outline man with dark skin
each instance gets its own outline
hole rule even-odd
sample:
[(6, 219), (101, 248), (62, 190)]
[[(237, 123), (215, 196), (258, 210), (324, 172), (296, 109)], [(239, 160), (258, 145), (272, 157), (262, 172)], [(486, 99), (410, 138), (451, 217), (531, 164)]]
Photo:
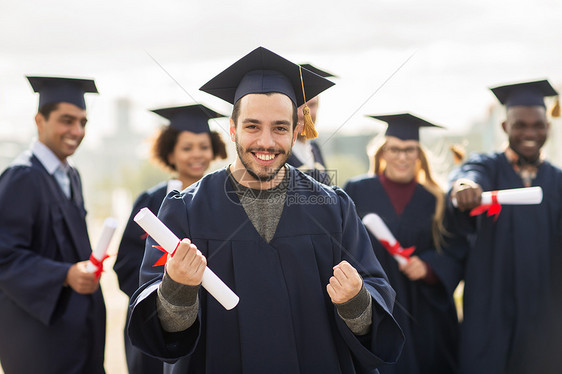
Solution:
[[(471, 157), (457, 172), (450, 193), (451, 200), (456, 199), (458, 208), (449, 203), (458, 233), (469, 236), (472, 246), (466, 251), (458, 250), (455, 255), (464, 261), (464, 320), (462, 324), (459, 357), (461, 374), (476, 373), (493, 374), (538, 372), (538, 363), (548, 363), (552, 356), (536, 350), (537, 344), (544, 340), (544, 331), (537, 327), (549, 314), (553, 304), (556, 283), (553, 278), (559, 272), (560, 226), (562, 207), (562, 172), (543, 158), (541, 150), (547, 138), (550, 126), (543, 97), (558, 94), (547, 81), (536, 81), (497, 87), (492, 90), (501, 103), (506, 106), (506, 118), (501, 127), (508, 136), (509, 146), (504, 152), (486, 155), (478, 154)], [(502, 206), (499, 215), (469, 214), (472, 209), (480, 205), (482, 192), (526, 187), (541, 186), (544, 198), (541, 204)]]
[(86, 266), (92, 251), (86, 225), (86, 214), (79, 173), (67, 160), (78, 148), (86, 133), (87, 116), (84, 93), (97, 93), (94, 81), (87, 79), (48, 77), (27, 77), (34, 91), (39, 93), (39, 108), (35, 118), (38, 137), (29, 150), (20, 155), (0, 176), (0, 332), (0, 361), (5, 373), (71, 373), (104, 374), (105, 323), (106, 319), (105, 306), (97, 274), (88, 271)]
[[(539, 159), (541, 149), (546, 141), (550, 124), (547, 120), (546, 113), (546, 108), (542, 106), (514, 106), (507, 109), (506, 114), (506, 119), (502, 123), (502, 129), (507, 134), (510, 148), (524, 161), (530, 163), (534, 163)], [(451, 196), (457, 198), (458, 208), (462, 211), (466, 211), (480, 205), (482, 190), (481, 186), (467, 179), (460, 179), (454, 184)]]

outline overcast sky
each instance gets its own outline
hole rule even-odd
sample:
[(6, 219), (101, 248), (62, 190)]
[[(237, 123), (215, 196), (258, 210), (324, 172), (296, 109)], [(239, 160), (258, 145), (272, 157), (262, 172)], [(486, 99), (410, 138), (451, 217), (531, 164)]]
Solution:
[(562, 81), (562, 2), (555, 0), (522, 1), (444, 0), (333, 1), (268, 1), (264, 0), (218, 1), (169, 0), (159, 1), (56, 1), (0, 0), (0, 137), (14, 136), (29, 137), (35, 133), (33, 122), (37, 101), (24, 75), (94, 77), (101, 95), (87, 98), (89, 113), (88, 136), (92, 145), (101, 134), (113, 132), (115, 99), (126, 97), (134, 104), (133, 122), (143, 131), (161, 122), (145, 110), (163, 106), (187, 104), (198, 101), (229, 114), (230, 106), (197, 90), (201, 85), (260, 44), (295, 62), (308, 62), (338, 75), (335, 86), (322, 95), (318, 124), (320, 128), (356, 132), (366, 128), (383, 126), (363, 115), (409, 111), (451, 129), (464, 129), (471, 121), (484, 117), (494, 98), (486, 87), (519, 81), (546, 78), (560, 88)]

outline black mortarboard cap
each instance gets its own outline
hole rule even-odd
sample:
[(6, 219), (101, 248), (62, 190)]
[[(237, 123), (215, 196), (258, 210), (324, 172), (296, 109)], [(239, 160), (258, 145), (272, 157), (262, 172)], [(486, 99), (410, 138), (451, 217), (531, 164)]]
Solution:
[(98, 93), (94, 80), (90, 79), (65, 78), (59, 77), (47, 77), (29, 76), (27, 77), (35, 93), (39, 93), (39, 108), (47, 104), (64, 102), (73, 104), (83, 109), (86, 109), (84, 97), (84, 93)]
[(393, 136), (403, 140), (414, 140), (419, 141), (419, 127), (434, 127), (441, 128), (443, 127), (431, 123), (409, 113), (403, 113), (401, 114), (379, 115), (369, 115), (367, 116), (387, 123), (388, 125), (385, 135), (388, 136)]
[[(301, 82), (299, 65), (292, 62), (262, 47), (259, 47), (240, 59), (201, 87), (200, 90), (220, 98), (230, 103), (234, 104), (245, 95), (253, 93), (268, 93), (275, 92), (284, 94), (290, 98), (297, 107), (305, 103)], [(307, 100), (314, 97), (334, 84), (334, 83), (306, 69), (302, 69), (302, 77), (304, 84), (304, 89)]]
[(544, 98), (546, 96), (554, 96), (559, 94), (557, 92), (547, 80), (539, 80), (541, 81), (536, 81), (512, 84), (491, 88), (491, 90), (501, 103), (507, 107), (516, 106), (541, 106), (545, 107)]
[(337, 78), (337, 76), (331, 73), (320, 69), (308, 63), (299, 64), (302, 65), (300, 66), (320, 76), (326, 78), (328, 78), (332, 77)]
[(164, 108), (151, 110), (153, 112), (169, 120), (170, 122), (170, 126), (180, 131), (189, 131), (195, 133), (211, 132), (208, 123), (209, 119), (214, 118), (225, 117), (224, 115), (216, 112), (200, 104), (196, 104), (194, 105)]

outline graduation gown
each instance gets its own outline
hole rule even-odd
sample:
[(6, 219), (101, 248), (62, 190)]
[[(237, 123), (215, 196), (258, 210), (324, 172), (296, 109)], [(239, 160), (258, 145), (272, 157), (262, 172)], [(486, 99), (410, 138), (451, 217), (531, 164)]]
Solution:
[(320, 149), (318, 145), (314, 140), (310, 142), (312, 149), (315, 167), (314, 169), (308, 169), (308, 166), (303, 163), (294, 153), (292, 153), (286, 163), (302, 171), (306, 174), (309, 175), (319, 182), (329, 185), (333, 184), (333, 183), (329, 174), (326, 170), (326, 165), (324, 160)]
[(144, 253), (146, 238), (145, 231), (132, 219), (142, 208), (147, 207), (156, 215), (167, 193), (167, 182), (163, 182), (140, 194), (134, 204), (120, 243), (115, 263), (113, 268), (117, 275), (120, 289), (130, 297), (132, 296), (139, 286), (139, 273)]
[(428, 284), (421, 280), (413, 282), (399, 270), (397, 262), (370, 232), (373, 249), (396, 292), (396, 305), (394, 309), (394, 315), (402, 329), (406, 338), (404, 349), (397, 364), (380, 368), (381, 373), (393, 373), (414, 374), (418, 373), (437, 374), (455, 373), (457, 364), (456, 353), (458, 338), (458, 322), (452, 294), (460, 279), (460, 264), (454, 259), (437, 252), (432, 236), (432, 221), (435, 211), (435, 197), (421, 185), (417, 184), (410, 200), (401, 215), (397, 214), (388, 195), (377, 176), (362, 176), (353, 179), (346, 184), (345, 190), (356, 204), (358, 214), (362, 218), (369, 213), (375, 213), (380, 216), (403, 248), (416, 247), (413, 255), (417, 256), (431, 267), (440, 281), (436, 284)]
[[(241, 298), (234, 310), (227, 311), (201, 288), (199, 316), (193, 326), (183, 332), (167, 333), (162, 330), (156, 311), (157, 288), (161, 282), (163, 267), (152, 267), (162, 253), (151, 247), (154, 243), (150, 237), (147, 243), (141, 273), (142, 286), (136, 293), (132, 302), (128, 331), (133, 343), (144, 351), (174, 364), (165, 368), (171, 373), (377, 373), (376, 368), (386, 362), (395, 362), (400, 352), (404, 337), (391, 313), (393, 307), (394, 293), (370, 247), (369, 237), (357, 216), (352, 202), (341, 189), (320, 184), (290, 166), (290, 183), (283, 212), (273, 239), (268, 243), (258, 234), (245, 212), (224, 169), (208, 175), (181, 193), (169, 193), (160, 210), (159, 217), (179, 238), (189, 237), (207, 258), (209, 267)], [(363, 277), (365, 286), (372, 296), (373, 314), (370, 334), (360, 337), (355, 336), (339, 316), (326, 291), (334, 266), (343, 260), (350, 262)]]
[[(139, 286), (139, 273), (144, 253), (146, 237), (145, 233), (142, 229), (133, 219), (140, 210), (145, 207), (149, 208), (156, 215), (166, 195), (168, 187), (168, 182), (163, 182), (142, 193), (136, 200), (122, 237), (119, 248), (116, 260), (113, 268), (117, 275), (120, 288), (130, 298)], [(152, 374), (162, 373), (163, 362), (159, 360), (146, 355), (132, 345), (125, 330), (125, 351), (127, 360), (127, 364), (130, 374), (139, 374), (141, 373)]]
[(70, 265), (89, 258), (91, 251), (85, 220), (86, 212), (83, 205), (80, 178), (76, 170), (71, 168), (70, 173), (73, 199), (67, 198), (53, 176), (48, 173), (38, 159), (27, 151), (0, 176), (0, 361), (5, 372), (11, 374), (44, 373), (104, 373), (105, 309), (101, 288), (89, 295), (78, 294), (69, 287), (63, 286)]
[[(543, 162), (538, 168), (537, 177), (532, 181), (533, 186), (541, 186), (543, 190), (543, 202), (537, 205), (503, 206), (497, 220), (484, 214), (477, 217), (472, 217), (449, 206), (464, 233), (472, 237), (473, 244), (463, 256), (465, 263), (464, 318), (461, 329), (460, 352), (461, 373), (525, 373), (536, 372), (539, 361), (548, 361), (559, 356), (559, 352), (554, 356), (535, 351), (539, 343), (544, 344), (545, 334), (552, 327), (547, 324), (539, 325), (552, 305), (552, 276), (560, 272), (560, 228), (562, 181), (562, 171), (547, 162)], [(456, 177), (470, 179), (479, 184), (484, 191), (525, 187), (503, 152), (490, 155), (475, 155), (462, 166)]]

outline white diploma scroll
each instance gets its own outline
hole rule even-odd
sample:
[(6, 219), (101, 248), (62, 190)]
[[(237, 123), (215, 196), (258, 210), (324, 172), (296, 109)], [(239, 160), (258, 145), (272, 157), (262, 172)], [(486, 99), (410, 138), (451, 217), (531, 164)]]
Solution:
[[(172, 255), (181, 240), (167, 227), (147, 208), (142, 208), (133, 219), (138, 224), (168, 253)], [(203, 274), (202, 285), (225, 309), (230, 310), (238, 304), (239, 298), (220, 278), (207, 267), (206, 267)]]
[[(382, 243), (383, 241), (387, 243), (392, 247), (396, 246), (397, 242), (394, 236), (383, 221), (376, 213), (370, 213), (365, 215), (362, 221), (369, 231)], [(399, 264), (404, 265), (408, 263), (408, 258), (403, 256), (399, 254), (391, 254), (394, 258)]]
[[(533, 187), (530, 187), (483, 192), (482, 195), (481, 205), (488, 205), (493, 203), (492, 193), (496, 194), (497, 203), (501, 205), (532, 205), (541, 204), (543, 197), (543, 192), (541, 186), (537, 186)], [(457, 207), (457, 202), (456, 197), (452, 199), (453, 206)]]
[[(117, 226), (117, 222), (114, 218), (110, 217), (105, 220), (103, 228), (100, 236), (96, 246), (92, 251), (92, 255), (96, 260), (100, 261), (104, 260), (111, 240), (113, 236)], [(90, 261), (88, 263), (86, 268), (89, 273), (93, 272), (97, 270), (97, 266)]]

